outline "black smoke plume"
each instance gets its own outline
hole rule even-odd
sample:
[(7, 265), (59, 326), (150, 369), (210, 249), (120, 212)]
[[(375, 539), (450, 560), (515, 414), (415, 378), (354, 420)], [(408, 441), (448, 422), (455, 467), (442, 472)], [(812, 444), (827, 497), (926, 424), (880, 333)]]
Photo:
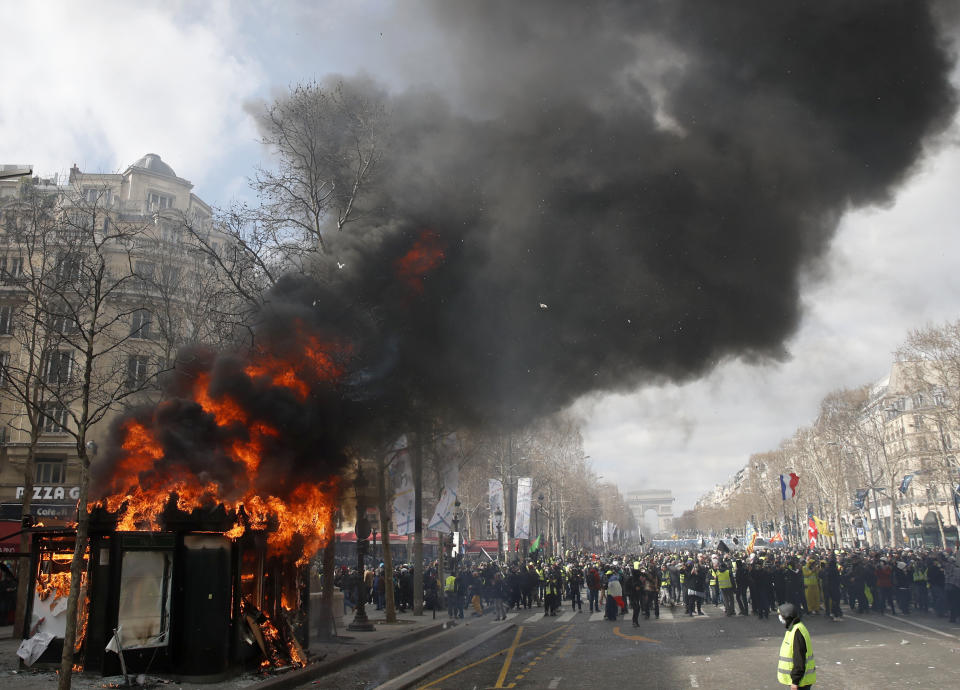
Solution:
[[(856, 206), (885, 203), (923, 157), (925, 144), (950, 124), (957, 101), (949, 79), (954, 60), (930, 6), (922, 2), (629, 2), (438, 2), (431, 6), (453, 52), (437, 58), (457, 65), (460, 79), (455, 94), (412, 92), (397, 96), (389, 106), (393, 143), (380, 197), (368, 202), (369, 226), (331, 236), (335, 251), (347, 266), (340, 289), (382, 310), (384, 333), (396, 338), (395, 366), (382, 390), (400, 399), (409, 396), (465, 420), (521, 421), (559, 409), (590, 391), (631, 388), (656, 378), (694, 378), (727, 357), (781, 358), (799, 319), (798, 274), (822, 256), (843, 213)], [(445, 261), (427, 277), (419, 299), (404, 302), (386, 277), (397, 254), (427, 228), (445, 245)]]
[[(443, 2), (425, 6), (451, 51), (436, 57), (455, 68), (459, 81), (449, 93), (418, 89), (387, 97), (390, 144), (375, 188), (360, 201), (364, 219), (328, 236), (332, 280), (316, 285), (290, 280), (280, 285), (258, 336), (262, 345), (281, 347), (291, 313), (354, 343), (349, 369), (336, 385), (321, 389), (306, 410), (264, 397), (265, 413), (282, 416), (299, 450), (277, 451), (289, 470), (321, 448), (336, 463), (353, 437), (406, 430), (426, 415), (437, 415), (454, 424), (518, 424), (562, 408), (593, 390), (625, 390), (653, 380), (694, 378), (728, 357), (781, 358), (800, 317), (798, 276), (824, 253), (843, 213), (858, 206), (886, 203), (924, 157), (925, 147), (948, 127), (954, 114), (953, 54), (931, 5), (920, 1), (867, 0), (823, 3), (793, 1)], [(422, 277), (406, 276), (397, 261), (423, 242), (442, 259), (421, 265)], [(211, 365), (228, 387), (243, 386), (224, 364)], [(345, 80), (344, 89), (369, 89), (368, 80)]]

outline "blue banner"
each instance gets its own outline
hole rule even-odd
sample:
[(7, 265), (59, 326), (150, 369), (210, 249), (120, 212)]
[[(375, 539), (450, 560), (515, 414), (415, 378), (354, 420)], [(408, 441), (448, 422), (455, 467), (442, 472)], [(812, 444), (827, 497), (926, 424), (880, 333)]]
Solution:
[(914, 474), (908, 474), (903, 477), (900, 485), (899, 490), (901, 494), (905, 495), (907, 492), (912, 481)]

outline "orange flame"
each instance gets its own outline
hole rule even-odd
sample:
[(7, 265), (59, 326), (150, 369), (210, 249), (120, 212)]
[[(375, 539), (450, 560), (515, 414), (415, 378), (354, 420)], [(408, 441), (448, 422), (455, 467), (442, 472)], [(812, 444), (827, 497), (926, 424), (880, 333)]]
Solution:
[(423, 282), (426, 274), (438, 266), (445, 257), (444, 251), (439, 236), (434, 231), (424, 230), (411, 249), (402, 257), (396, 261), (396, 271), (399, 279), (403, 281), (412, 291), (418, 294), (422, 293), (424, 288)]
[[(183, 512), (219, 504), (229, 511), (238, 511), (242, 506), (245, 520), (239, 521), (226, 535), (231, 538), (239, 538), (248, 527), (256, 529), (272, 528), (267, 541), (271, 548), (286, 550), (298, 547), (297, 564), (301, 565), (329, 542), (338, 486), (335, 476), (320, 484), (300, 484), (282, 498), (260, 490), (258, 479), (269, 439), (281, 439), (281, 432), (269, 424), (252, 418), (250, 413), (228, 395), (216, 395), (210, 391), (210, 374), (199, 374), (193, 383), (192, 398), (219, 427), (244, 427), (244, 438), (230, 442), (220, 449), (237, 467), (227, 487), (222, 481), (194, 475), (186, 466), (167, 456), (163, 445), (151, 428), (136, 420), (128, 420), (123, 429), (122, 455), (113, 472), (114, 491), (101, 502), (107, 510), (117, 514), (117, 528), (123, 531), (160, 530), (159, 518), (172, 497), (176, 496), (176, 507)], [(243, 371), (253, 380), (264, 379), (271, 385), (288, 389), (302, 401), (309, 395), (311, 381), (335, 381), (344, 373), (342, 361), (349, 352), (349, 347), (324, 342), (303, 332), (301, 323), (294, 336), (295, 354), (290, 362), (271, 354), (258, 353)]]

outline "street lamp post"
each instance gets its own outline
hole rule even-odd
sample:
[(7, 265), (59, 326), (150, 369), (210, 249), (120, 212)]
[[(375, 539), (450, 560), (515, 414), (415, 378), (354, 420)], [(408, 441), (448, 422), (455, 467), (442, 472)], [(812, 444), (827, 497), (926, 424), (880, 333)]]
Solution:
[[(540, 538), (539, 515), (543, 510), (543, 506), (544, 496), (542, 492), (537, 497), (538, 503), (535, 519), (535, 527), (537, 538), (538, 540)], [(542, 549), (543, 547), (542, 543), (538, 543), (538, 549)]]
[(497, 543), (498, 563), (503, 561), (502, 529), (503, 525), (502, 523), (503, 511), (498, 507), (495, 511), (497, 538)]
[(456, 549), (456, 554), (452, 553), (451, 562), (451, 572), (455, 571), (461, 559), (461, 553), (462, 549), (461, 544), (462, 541), (459, 535), (459, 522), (461, 511), (461, 503), (458, 498), (454, 503), (454, 507), (452, 523), (451, 546)]
[(356, 509), (357, 516), (355, 527), (357, 542), (357, 599), (354, 619), (348, 626), (348, 630), (369, 632), (376, 630), (365, 614), (366, 587), (364, 581), (365, 567), (365, 558), (369, 544), (368, 540), (371, 534), (371, 526), (366, 517), (366, 512), (361, 492), (363, 481), (362, 468), (359, 464), (355, 481), (355, 489), (357, 502)]

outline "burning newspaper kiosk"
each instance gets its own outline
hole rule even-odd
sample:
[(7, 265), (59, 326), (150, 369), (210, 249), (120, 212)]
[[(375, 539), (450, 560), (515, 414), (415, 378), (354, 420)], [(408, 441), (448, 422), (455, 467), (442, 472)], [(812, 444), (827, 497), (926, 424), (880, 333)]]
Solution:
[[(230, 514), (222, 507), (185, 513), (170, 505), (158, 531), (118, 531), (116, 516), (98, 508), (91, 513), (91, 534), (84, 571), (76, 650), (78, 667), (106, 675), (125, 673), (168, 673), (182, 678), (221, 677), (249, 669), (280, 670), (306, 664), (308, 601), (307, 568), (287, 554), (269, 549), (269, 530), (245, 530), (237, 536), (229, 535), (243, 515)], [(43, 647), (32, 663), (58, 663), (62, 651), (70, 563), (75, 541), (74, 531), (60, 529), (35, 532), (33, 552), (34, 594), (27, 633)]]

